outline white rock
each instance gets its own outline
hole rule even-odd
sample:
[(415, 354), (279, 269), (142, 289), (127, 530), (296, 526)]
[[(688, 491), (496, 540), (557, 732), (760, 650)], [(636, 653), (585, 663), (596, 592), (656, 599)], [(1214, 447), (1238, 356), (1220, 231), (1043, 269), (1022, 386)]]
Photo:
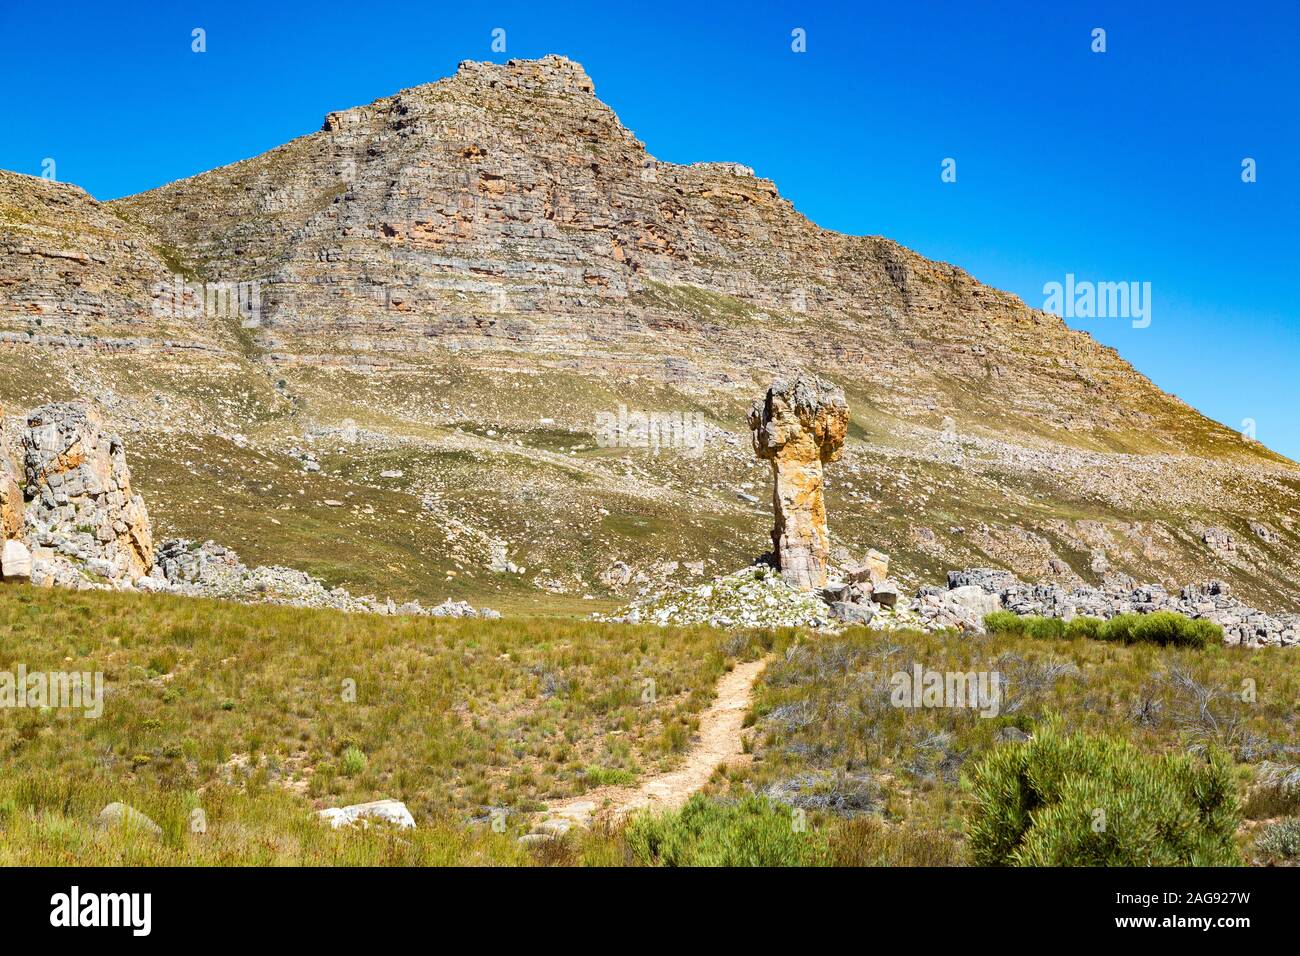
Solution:
[(0, 576), (5, 580), (23, 580), (30, 579), (32, 570), (32, 560), (30, 552), (23, 542), (16, 540), (6, 540), (0, 553)]
[(370, 819), (394, 825), (401, 829), (415, 829), (415, 821), (404, 803), (390, 798), (341, 808), (329, 808), (318, 812), (318, 817), (328, 821), (334, 829), (360, 822), (363, 827), (368, 826)]
[(99, 829), (123, 828), (147, 833), (157, 836), (162, 834), (162, 829), (145, 814), (121, 802), (114, 802), (105, 806), (98, 816), (96, 824)]
[(998, 595), (987, 592), (982, 588), (976, 585), (968, 585), (947, 591), (945, 596), (968, 610), (980, 620), (986, 615), (1001, 610), (1001, 603)]

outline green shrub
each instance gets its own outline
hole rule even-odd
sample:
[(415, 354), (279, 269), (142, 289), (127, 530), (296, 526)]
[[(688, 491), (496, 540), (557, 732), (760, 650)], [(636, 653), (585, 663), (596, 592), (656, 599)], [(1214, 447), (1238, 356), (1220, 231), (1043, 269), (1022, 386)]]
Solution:
[(593, 765), (585, 768), (584, 773), (586, 782), (590, 787), (619, 786), (630, 785), (636, 781), (636, 774), (626, 769), (620, 768), (612, 768)]
[(1220, 626), (1204, 619), (1193, 619), (1171, 612), (1156, 612), (1142, 616), (1132, 631), (1135, 641), (1154, 643), (1164, 646), (1184, 646), (1202, 648), (1213, 641), (1222, 641), (1223, 633)]
[(1047, 617), (1032, 617), (1026, 619), (1028, 623), (1027, 632), (1029, 636), (1042, 639), (1060, 640), (1066, 636), (1066, 624), (1061, 618)]
[(738, 802), (717, 801), (695, 794), (680, 811), (641, 814), (633, 818), (624, 833), (635, 862), (647, 865), (678, 866), (804, 866), (825, 864), (827, 857), (827, 845), (824, 837), (809, 826), (800, 830), (790, 808), (757, 796), (748, 796)]
[(1095, 866), (1230, 865), (1240, 862), (1233, 836), (1239, 820), (1235, 788), (1230, 768), (1218, 754), (1203, 762), (1181, 755), (1147, 756), (1128, 742), (1079, 734), (1064, 736), (1057, 721), (1041, 724), (1030, 742), (999, 747), (974, 770), (973, 785), (975, 801), (967, 827), (973, 861), (978, 865)]
[(1121, 614), (1113, 617), (1106, 621), (1101, 630), (1101, 639), (1108, 641), (1127, 644), (1133, 643), (1133, 632), (1140, 617), (1136, 614)]
[(1026, 633), (1028, 619), (1009, 611), (996, 611), (985, 616), (983, 622), (987, 631), (994, 634), (1003, 634), (1022, 635)]
[(353, 777), (363, 772), (366, 768), (368, 762), (365, 753), (355, 746), (348, 746), (343, 752), (340, 759), (340, 768), (343, 775), (347, 777)]
[(1032, 637), (1051, 640), (1078, 637), (1098, 638), (1103, 621), (1093, 618), (1077, 618), (1068, 622), (1059, 618), (1030, 615), (1021, 616), (1009, 611), (998, 611), (985, 616), (984, 624), (989, 633)]
[(1102, 639), (1129, 644), (1142, 642), (1168, 646), (1181, 646), (1201, 648), (1222, 641), (1223, 633), (1221, 626), (1204, 619), (1192, 619), (1174, 612), (1160, 611), (1148, 614), (1130, 614), (1118, 615), (1108, 620), (1102, 629)]
[(1070, 638), (1083, 638), (1097, 640), (1101, 639), (1105, 621), (1098, 618), (1084, 616), (1074, 618), (1066, 623), (1066, 636)]

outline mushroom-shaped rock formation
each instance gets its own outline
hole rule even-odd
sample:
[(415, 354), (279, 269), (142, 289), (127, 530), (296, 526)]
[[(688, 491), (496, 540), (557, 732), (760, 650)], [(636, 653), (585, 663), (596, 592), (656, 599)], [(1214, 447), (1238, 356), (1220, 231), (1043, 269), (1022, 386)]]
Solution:
[(823, 465), (839, 458), (850, 418), (843, 391), (826, 380), (801, 373), (793, 378), (774, 381), (763, 399), (755, 402), (748, 416), (756, 455), (772, 462), (774, 482), (773, 497), (775, 523), (772, 534), (776, 564), (786, 582), (803, 590), (825, 587), (830, 547), (823, 494)]

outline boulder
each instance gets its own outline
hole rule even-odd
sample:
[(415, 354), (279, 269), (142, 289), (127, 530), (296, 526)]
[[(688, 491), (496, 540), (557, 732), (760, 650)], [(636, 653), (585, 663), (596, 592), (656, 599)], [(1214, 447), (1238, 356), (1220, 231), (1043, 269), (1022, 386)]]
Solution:
[(853, 597), (852, 586), (841, 582), (830, 582), (821, 592), (823, 600), (830, 604), (838, 602), (853, 602)]
[(163, 831), (153, 820), (143, 813), (121, 802), (113, 802), (103, 808), (97, 818), (96, 823), (97, 828), (106, 830), (119, 828), (161, 836)]
[(872, 548), (867, 554), (863, 562), (849, 571), (848, 575), (851, 582), (869, 584), (873, 587), (886, 581), (888, 577), (889, 565), (889, 556)]
[(847, 430), (849, 414), (842, 390), (832, 384), (814, 376), (800, 374), (793, 378), (774, 381), (763, 399), (754, 403), (748, 416), (754, 451), (760, 459), (772, 462), (774, 523), (772, 534), (775, 563), (783, 578), (799, 590), (817, 590), (825, 587), (830, 549), (823, 492), (823, 466), (839, 458)]
[(1001, 610), (1001, 602), (997, 594), (990, 593), (977, 585), (967, 585), (947, 591), (946, 599), (967, 609), (977, 621), (981, 621), (985, 615)]
[(1235, 553), (1237, 548), (1235, 537), (1231, 532), (1221, 527), (1216, 526), (1205, 529), (1202, 535), (1202, 540), (1217, 556), (1226, 557)]
[(15, 539), (5, 540), (0, 548), (0, 577), (7, 581), (12, 580), (29, 580), (32, 575), (32, 557), (26, 545)]
[(393, 825), (400, 829), (413, 829), (416, 825), (414, 819), (404, 803), (391, 798), (367, 803), (338, 808), (329, 808), (318, 812), (318, 817), (328, 821), (334, 829), (359, 823), (363, 827), (369, 826), (372, 821)]
[(900, 596), (898, 584), (892, 580), (885, 580), (875, 587), (871, 594), (871, 599), (882, 606), (892, 608), (896, 607)]
[(614, 589), (627, 586), (632, 580), (633, 572), (630, 566), (621, 561), (616, 561), (605, 570), (601, 578), (608, 588)]
[(856, 604), (843, 601), (836, 601), (829, 605), (830, 612), (833, 618), (846, 623), (864, 625), (870, 623), (874, 614), (872, 607), (867, 604)]
[(129, 582), (148, 574), (153, 565), (154, 550), (151, 527), (143, 499), (132, 492), (130, 473), (121, 439), (107, 432), (99, 415), (86, 401), (48, 404), (29, 412), (23, 439), (24, 490), (29, 501), (27, 516), (31, 544), (48, 547), (80, 562), (98, 561), (111, 580)]

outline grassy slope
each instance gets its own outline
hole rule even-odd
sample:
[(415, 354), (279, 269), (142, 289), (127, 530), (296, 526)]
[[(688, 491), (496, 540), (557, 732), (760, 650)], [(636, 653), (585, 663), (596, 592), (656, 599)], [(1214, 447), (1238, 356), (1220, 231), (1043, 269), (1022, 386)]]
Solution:
[[(1299, 811), (1250, 795), (1260, 760), (1295, 763), (1296, 702), (1300, 697), (1300, 660), (1293, 653), (1212, 648), (1199, 652), (1014, 638), (849, 632), (840, 637), (624, 627), (530, 619), (494, 623), (397, 619), (134, 595), (76, 594), (12, 586), (0, 589), (0, 669), (102, 670), (108, 687), (102, 719), (65, 711), (9, 710), (0, 718), (0, 863), (498, 864), (643, 862), (626, 830), (599, 830), (526, 851), (514, 840), (543, 801), (580, 793), (604, 781), (637, 779), (672, 766), (728, 661), (776, 650), (745, 732), (755, 762), (715, 776), (708, 790), (717, 797), (772, 791), (805, 807), (818, 862), (948, 865), (965, 861), (966, 770), (1010, 727), (1028, 729), (1046, 712), (1061, 713), (1069, 727), (1124, 736), (1151, 753), (1212, 742), (1234, 754), (1247, 820), (1239, 839), (1248, 848), (1259, 820)], [(964, 711), (891, 708), (888, 675), (916, 661), (933, 670), (998, 670), (1012, 681), (1001, 716), (986, 720)], [(314, 822), (312, 809), (386, 797), (405, 800), (420, 825), (414, 833), (335, 833)], [(165, 829), (161, 839), (94, 829), (95, 814), (114, 799), (148, 812)], [(1200, 715), (1196, 685), (1213, 689), (1209, 721)], [(490, 811), (507, 809), (506, 833), (492, 833)], [(206, 814), (207, 833), (189, 831), (194, 809)], [(655, 680), (657, 704), (641, 703), (645, 679)], [(1256, 701), (1239, 697), (1246, 678), (1255, 681)], [(357, 681), (355, 702), (341, 692), (348, 679)]]
[[(481, 852), (513, 862), (521, 857), (513, 844), (484, 831), (492, 807), (506, 808), (512, 833), (545, 800), (574, 795), (611, 778), (628, 780), (672, 766), (726, 666), (725, 635), (703, 629), (678, 631), (508, 619), (498, 623), (401, 619), (135, 595), (82, 594), (9, 586), (0, 588), (0, 668), (104, 672), (106, 685), (104, 714), (97, 720), (66, 710), (8, 710), (0, 718), (0, 862), (472, 862)], [(425, 830), (407, 847), (356, 842), (312, 826), (311, 809), (383, 798), (404, 799)], [(145, 845), (92, 831), (97, 811), (113, 800), (123, 800), (154, 816), (167, 832), (162, 841)], [(205, 839), (186, 832), (193, 808), (203, 808), (210, 825)], [(654, 680), (655, 703), (641, 702), (646, 680)], [(346, 680), (355, 681), (355, 701), (345, 699)]]

